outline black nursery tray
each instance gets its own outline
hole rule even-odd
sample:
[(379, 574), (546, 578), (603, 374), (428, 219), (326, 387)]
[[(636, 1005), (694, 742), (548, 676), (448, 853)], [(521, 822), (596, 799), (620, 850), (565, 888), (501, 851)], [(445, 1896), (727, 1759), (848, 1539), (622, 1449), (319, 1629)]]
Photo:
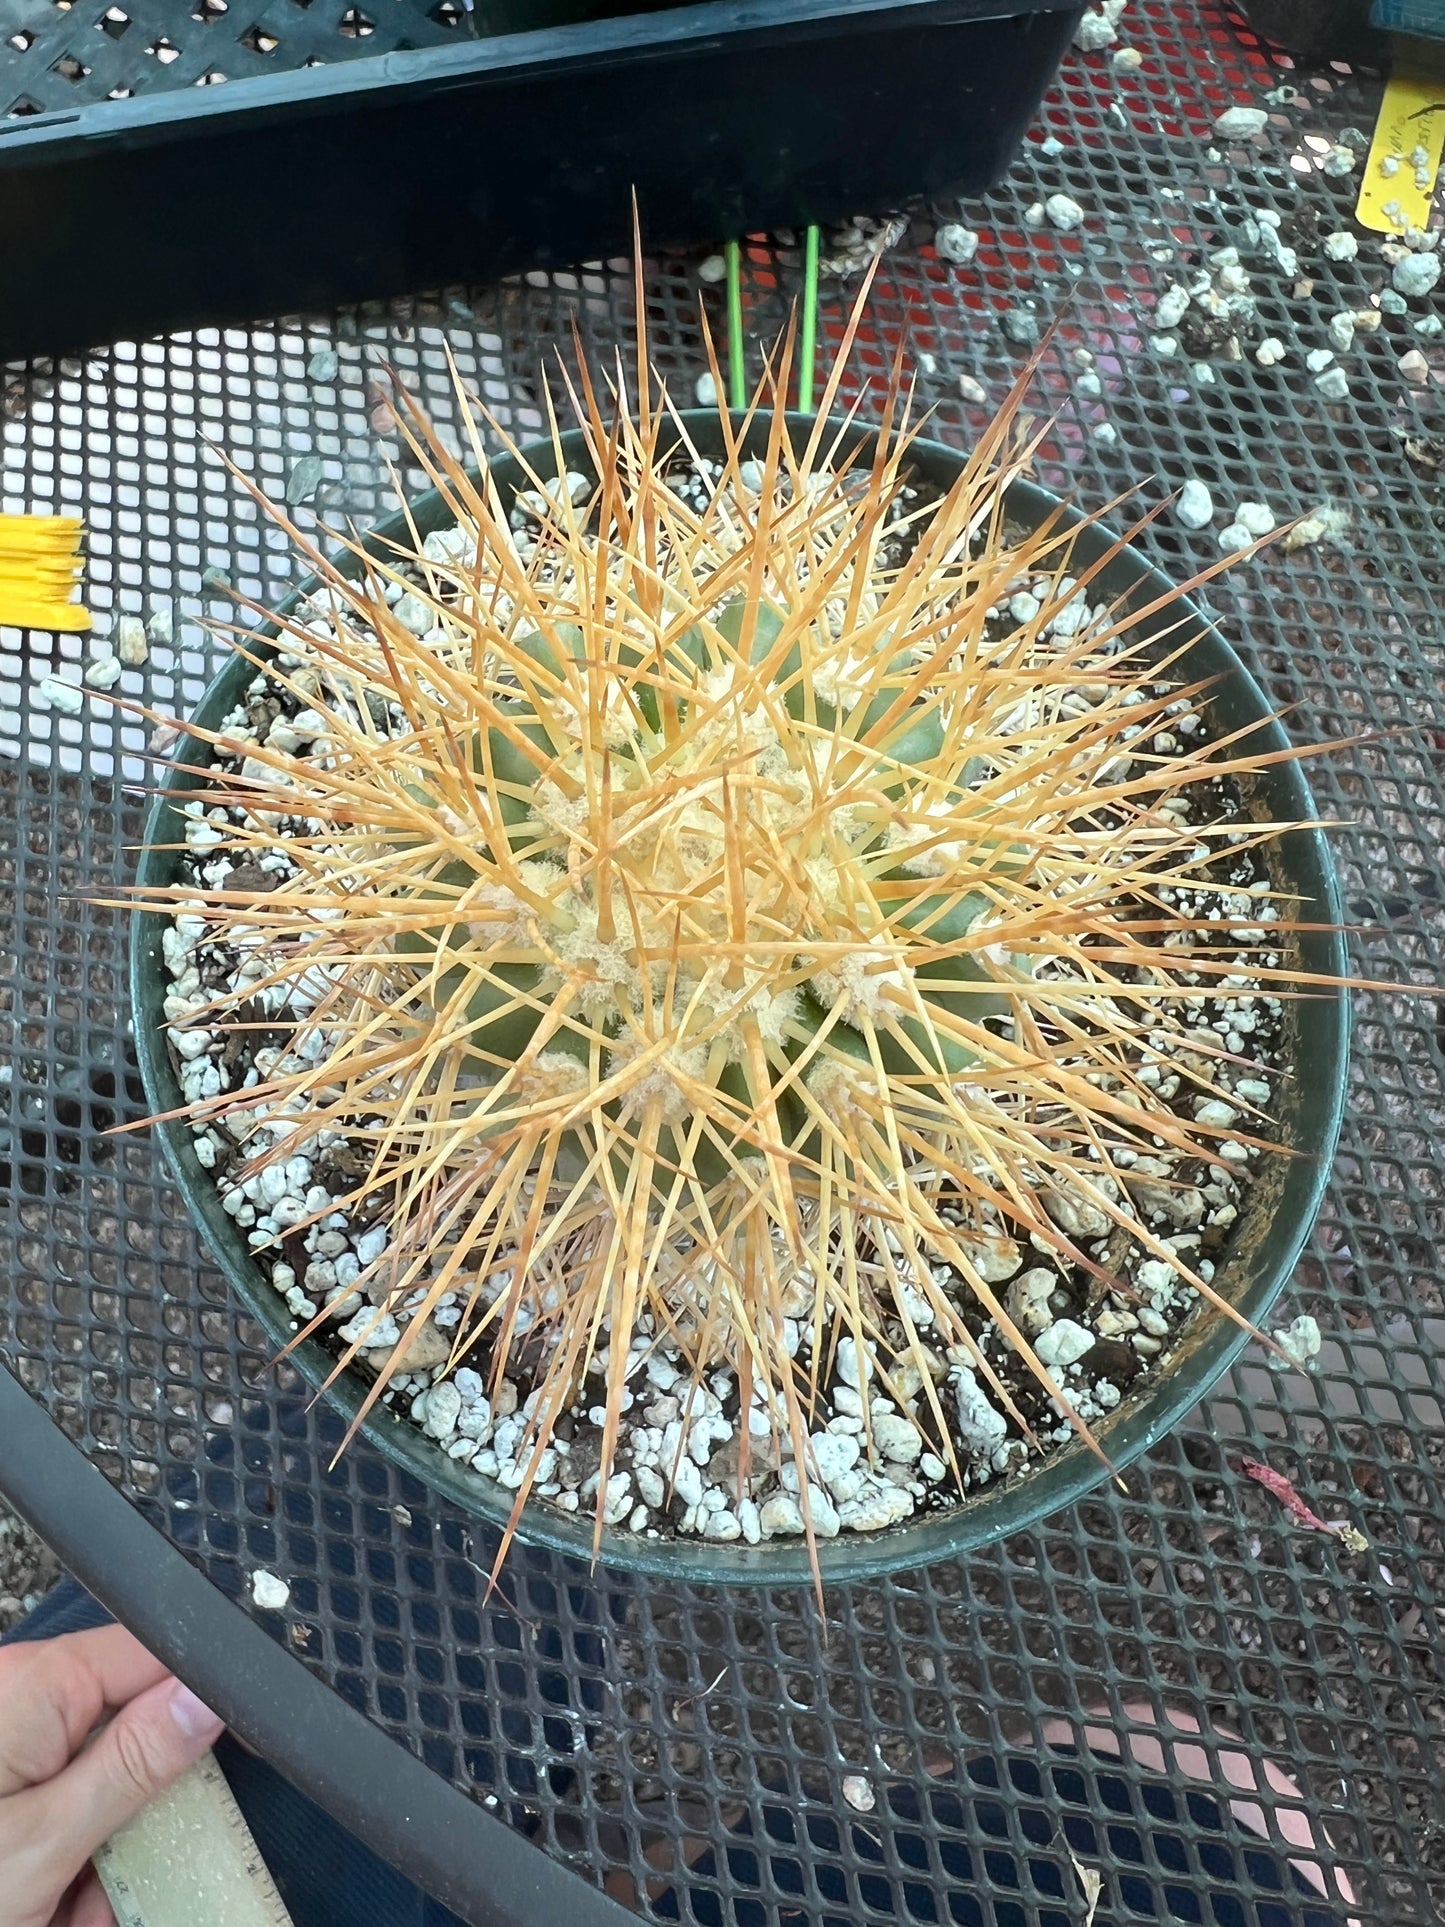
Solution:
[(1082, 0), (741, 0), (663, 9), (650, 0), (390, 0), (0, 0), (0, 359), (269, 312), (291, 312), (473, 277), (602, 257), (628, 245), (634, 186), (650, 243), (671, 245), (882, 208), (923, 192), (981, 192), (1006, 168), (1079, 15)]

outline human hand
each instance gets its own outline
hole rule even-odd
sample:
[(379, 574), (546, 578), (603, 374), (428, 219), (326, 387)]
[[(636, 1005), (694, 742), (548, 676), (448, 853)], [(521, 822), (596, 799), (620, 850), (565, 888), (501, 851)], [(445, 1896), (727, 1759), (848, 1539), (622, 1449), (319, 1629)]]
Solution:
[[(113, 1927), (114, 1915), (88, 1860), (95, 1849), (207, 1751), (224, 1725), (125, 1630), (114, 1626), (0, 1648), (0, 1927)], [(93, 1728), (109, 1714), (109, 1723), (87, 1744)]]

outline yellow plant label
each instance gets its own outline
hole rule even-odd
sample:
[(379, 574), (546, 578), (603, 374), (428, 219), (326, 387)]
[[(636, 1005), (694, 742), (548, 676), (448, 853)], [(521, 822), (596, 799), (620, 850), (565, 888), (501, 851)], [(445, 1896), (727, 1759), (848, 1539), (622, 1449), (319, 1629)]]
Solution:
[(1395, 74), (1387, 85), (1365, 167), (1355, 216), (1363, 226), (1381, 232), (1402, 234), (1409, 228), (1426, 229), (1445, 142), (1445, 79)]

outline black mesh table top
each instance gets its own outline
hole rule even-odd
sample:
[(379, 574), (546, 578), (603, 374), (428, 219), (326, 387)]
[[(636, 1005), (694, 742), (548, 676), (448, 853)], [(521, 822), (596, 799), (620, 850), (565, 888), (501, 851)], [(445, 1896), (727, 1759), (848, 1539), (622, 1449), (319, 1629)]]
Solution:
[[(143, 816), (143, 726), (87, 701), (74, 717), (41, 699), (45, 676), (77, 673), (83, 641), (0, 631), (0, 1010), (0, 1350), (24, 1394), (0, 1374), (0, 1476), (70, 1562), (253, 1738), (474, 1921), (625, 1918), (750, 1927), (856, 1922), (1111, 1923), (1176, 1919), (1257, 1927), (1416, 1927), (1445, 1909), (1445, 1372), (1445, 995), (1359, 995), (1350, 1111), (1330, 1199), (1278, 1319), (1314, 1318), (1323, 1343), (1310, 1369), (1277, 1370), (1257, 1345), (1189, 1422), (1087, 1502), (974, 1558), (827, 1595), (674, 1589), (516, 1549), (487, 1601), (488, 1537), (360, 1444), (332, 1465), (340, 1430), (228, 1299), (144, 1130), (106, 1135), (143, 1114), (128, 1027), (124, 919), (87, 901), (130, 873)], [(1311, 775), (1340, 866), (1361, 974), (1401, 985), (1439, 983), (1445, 940), (1445, 653), (1440, 630), (1445, 499), (1445, 293), (1382, 303), (1392, 270), (1351, 216), (1381, 86), (1338, 67), (1303, 74), (1256, 43), (1220, 0), (1132, 0), (1112, 47), (1072, 54), (1009, 180), (985, 201), (921, 211), (883, 263), (852, 381), (877, 381), (901, 337), (940, 436), (963, 444), (1016, 377), (1033, 332), (1058, 321), (1038, 378), (1038, 408), (1055, 416), (1038, 479), (1098, 506), (1137, 486), (1144, 507), (1199, 479), (1221, 512), (1192, 534), (1166, 509), (1143, 541), (1176, 576), (1207, 564), (1240, 501), (1314, 519), (1320, 540), (1266, 551), (1205, 588), (1204, 599), (1301, 736), (1341, 743)], [(2, 371), (0, 510), (79, 513), (89, 528), (88, 598), (99, 615), (150, 620), (149, 661), (125, 670), (120, 693), (184, 711), (214, 670), (226, 588), (279, 598), (293, 564), (221, 460), (223, 454), (311, 520), (368, 522), (386, 510), (384, 362), (449, 418), (446, 348), (516, 437), (542, 428), (541, 371), (576, 323), (595, 355), (634, 338), (629, 264), (614, 262), (352, 312), (130, 345)], [(660, 367), (686, 397), (703, 370), (701, 252), (649, 267), (649, 326)], [(1238, 349), (1153, 314), (1172, 286), (1239, 269)], [(780, 324), (800, 275), (788, 238), (748, 247), (747, 321), (759, 340)], [(1242, 1460), (1284, 1472), (1315, 1511), (1360, 1539), (1300, 1527)], [(937, 258), (936, 225), (960, 221), (982, 238), (966, 266)], [(838, 337), (853, 281), (826, 280), (823, 337)], [(1236, 105), (1268, 110), (1261, 133), (1219, 134), (1217, 116)], [(1333, 350), (1332, 316), (1379, 313)]]

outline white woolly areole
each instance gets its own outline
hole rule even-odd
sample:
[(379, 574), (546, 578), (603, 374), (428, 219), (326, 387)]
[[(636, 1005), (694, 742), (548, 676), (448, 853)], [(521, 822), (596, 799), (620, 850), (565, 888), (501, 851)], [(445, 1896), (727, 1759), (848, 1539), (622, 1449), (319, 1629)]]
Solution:
[(860, 949), (816, 972), (812, 978), (821, 1002), (830, 1008), (842, 1001), (841, 1017), (852, 1024), (887, 1024), (911, 1009), (917, 997), (913, 969), (897, 952), (870, 947)]
[[(674, 1041), (643, 1066), (629, 1085), (621, 1101), (624, 1113), (635, 1114), (656, 1099), (663, 1121), (675, 1125), (691, 1115), (696, 1105), (681, 1080), (700, 1082), (706, 1079), (709, 1051), (706, 1044), (682, 1045)], [(604, 1072), (609, 1078), (639, 1063), (653, 1046), (648, 1038), (636, 1036), (623, 1039), (608, 1053)]]

